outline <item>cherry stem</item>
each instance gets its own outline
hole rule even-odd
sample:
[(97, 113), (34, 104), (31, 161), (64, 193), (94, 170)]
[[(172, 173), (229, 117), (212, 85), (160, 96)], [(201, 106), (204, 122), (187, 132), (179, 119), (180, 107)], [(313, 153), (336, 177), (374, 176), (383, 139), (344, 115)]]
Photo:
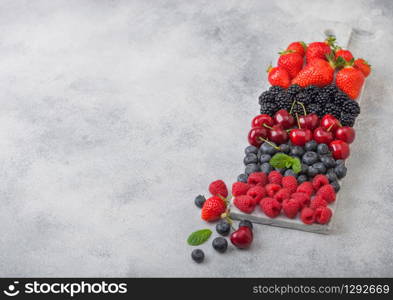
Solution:
[(305, 117), (307, 114), (307, 112), (305, 107), (303, 103), (301, 102), (297, 102), (300, 106), (301, 104), (301, 106), (303, 109)]
[(291, 114), (295, 104), (295, 103), (298, 101), (294, 100), (291, 106), (289, 113)]
[(301, 130), (301, 126), (298, 114), (296, 111), (296, 117), (299, 130), (300, 128)]
[(259, 139), (267, 143), (271, 146), (277, 150), (281, 150), (281, 148), (275, 145), (269, 141), (261, 137), (259, 137)]
[(272, 127), (264, 123), (263, 126), (269, 129), (274, 129)]
[(329, 128), (327, 130), (329, 133), (330, 131), (335, 124), (331, 124)]

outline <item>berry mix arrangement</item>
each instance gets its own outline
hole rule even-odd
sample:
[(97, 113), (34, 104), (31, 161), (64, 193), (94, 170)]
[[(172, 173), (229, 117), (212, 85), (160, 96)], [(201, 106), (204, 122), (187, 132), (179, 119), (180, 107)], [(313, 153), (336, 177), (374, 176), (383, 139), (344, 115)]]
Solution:
[[(340, 189), (340, 181), (347, 173), (346, 160), (350, 155), (350, 145), (354, 140), (356, 135), (353, 127), (361, 109), (357, 101), (366, 78), (371, 73), (371, 67), (363, 58), (355, 59), (349, 50), (343, 49), (335, 44), (335, 38), (331, 36), (322, 42), (313, 42), (307, 45), (303, 42), (294, 42), (281, 52), (275, 67), (269, 66), (267, 76), (271, 87), (259, 96), (260, 114), (252, 119), (243, 161), (245, 166), (244, 173), (240, 174), (229, 192), (226, 184), (221, 180), (216, 180), (209, 185), (209, 192), (212, 196), (207, 199), (201, 195), (197, 196), (194, 201), (196, 206), (201, 208), (201, 219), (207, 222), (217, 222), (216, 227), (217, 237), (213, 239), (212, 246), (218, 253), (224, 253), (229, 246), (226, 236), (235, 248), (244, 249), (249, 248), (253, 240), (253, 224), (248, 220), (241, 220), (236, 230), (230, 211), (232, 205), (242, 213), (252, 215), (254, 211), (259, 210), (268, 218), (273, 219), (279, 216), (291, 219), (298, 219), (307, 226), (314, 224), (327, 225), (331, 219), (334, 211), (330, 207)], [(190, 245), (197, 246), (207, 241), (213, 233), (210, 229), (202, 229), (191, 234), (187, 240)], [(204, 260), (205, 255), (202, 249), (195, 249), (190, 256), (198, 264)]]

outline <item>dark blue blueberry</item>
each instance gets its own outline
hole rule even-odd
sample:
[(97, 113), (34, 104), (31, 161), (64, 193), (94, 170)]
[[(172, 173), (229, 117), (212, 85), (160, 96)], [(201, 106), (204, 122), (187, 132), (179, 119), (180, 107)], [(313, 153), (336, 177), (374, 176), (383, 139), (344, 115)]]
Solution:
[(259, 165), (255, 164), (250, 164), (246, 166), (245, 170), (245, 174), (250, 175), (252, 173), (261, 171), (260, 170), (260, 169)]
[(205, 203), (206, 199), (203, 195), (199, 195), (195, 198), (194, 202), (197, 207), (202, 208), (204, 203)]
[(317, 150), (318, 154), (323, 155), (324, 155), (329, 153), (329, 149), (328, 145), (324, 144), (320, 144), (317, 146)]
[(227, 236), (229, 234), (231, 226), (230, 225), (227, 221), (223, 220), (221, 220), (216, 226), (216, 231), (220, 234), (224, 236)]
[(246, 174), (241, 174), (237, 177), (237, 181), (240, 182), (242, 182), (247, 183), (248, 177)]
[(318, 154), (317, 153), (312, 151), (309, 151), (305, 153), (302, 158), (302, 162), (308, 165), (312, 165), (317, 162), (318, 162), (319, 158)]
[(250, 228), (250, 229), (254, 229), (253, 228), (252, 222), (251, 222), (248, 220), (243, 220), (239, 222), (239, 227), (246, 226)]
[(261, 154), (259, 158), (260, 163), (266, 163), (270, 161), (271, 157), (271, 155), (267, 154)]
[(336, 166), (340, 165), (341, 164), (345, 165), (345, 160), (336, 160)]
[(215, 250), (221, 253), (223, 253), (227, 250), (228, 244), (227, 240), (225, 238), (221, 237), (218, 237), (213, 240), (212, 245)]
[(269, 143), (265, 142), (261, 145), (260, 149), (261, 153), (266, 154), (273, 155), (278, 151), (275, 147), (271, 146), (273, 145), (277, 146), (274, 143), (270, 142)]
[(345, 177), (347, 172), (347, 169), (345, 165), (344, 164), (340, 164), (336, 167), (335, 168), (335, 172), (338, 178), (341, 179)]
[(279, 147), (281, 152), (288, 154), (290, 151), (290, 146), (287, 144), (281, 144)]
[(299, 146), (291, 146), (290, 155), (293, 156), (301, 157), (305, 152), (303, 148)]
[(267, 174), (271, 172), (273, 170), (272, 166), (268, 163), (263, 163), (261, 166), (261, 172), (263, 172)]
[(300, 184), (304, 182), (308, 181), (308, 177), (305, 175), (299, 175), (297, 178), (298, 183)]
[(331, 157), (327, 155), (322, 155), (321, 157), (320, 155), (320, 160), (326, 167), (327, 168), (332, 168), (336, 166), (336, 164), (335, 160)]
[(284, 176), (292, 176), (296, 178), (299, 176), (291, 169), (287, 169), (286, 171), (285, 169)]
[(250, 153), (246, 155), (243, 161), (244, 162), (244, 166), (245, 165), (251, 164), (256, 163), (254, 164), (258, 163), (258, 158), (256, 154), (254, 153)]
[(309, 166), (308, 171), (308, 175), (311, 179), (312, 178), (318, 174), (318, 170), (313, 167), (314, 166)]
[(335, 169), (328, 169), (327, 174), (326, 172), (326, 177), (327, 177), (330, 183), (338, 180), (338, 178), (334, 170)]
[(254, 146), (251, 145), (246, 147), (244, 152), (245, 152), (246, 155), (250, 153), (252, 153), (257, 154), (258, 150), (258, 148)]
[(283, 175), (286, 169), (284, 168), (280, 169), (282, 168), (275, 168), (275, 170), (279, 172)]
[(340, 185), (338, 181), (334, 181), (330, 183), (333, 187), (336, 193), (340, 190)]
[(300, 174), (307, 174), (308, 172), (308, 165), (303, 163), (301, 165), (301, 170)]
[(191, 256), (194, 261), (198, 263), (201, 263), (204, 259), (205, 256), (203, 251), (200, 249), (196, 249), (192, 251)]
[(316, 151), (317, 149), (317, 145), (318, 145), (316, 141), (314, 140), (310, 140), (312, 141), (307, 142), (304, 147), (306, 151)]
[(324, 174), (326, 173), (326, 169), (325, 165), (321, 162), (316, 162), (318, 163), (315, 163), (311, 166), (314, 168), (318, 171), (318, 174)]

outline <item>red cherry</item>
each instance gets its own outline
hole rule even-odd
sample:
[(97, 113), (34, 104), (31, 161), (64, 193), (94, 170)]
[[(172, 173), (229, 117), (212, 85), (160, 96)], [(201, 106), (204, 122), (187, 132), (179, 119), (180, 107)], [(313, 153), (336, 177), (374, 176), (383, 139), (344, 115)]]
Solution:
[(279, 125), (274, 125), (270, 131), (269, 129), (268, 136), (269, 140), (279, 145), (285, 143), (287, 140), (288, 142), (288, 133)]
[(302, 129), (298, 128), (300, 129), (292, 129), (290, 132), (290, 139), (292, 144), (299, 146), (304, 146), (305, 144), (306, 143), (311, 140), (312, 136), (312, 134), (310, 130), (308, 129)]
[(304, 116), (304, 115), (299, 117), (299, 122), (301, 126), (301, 128), (305, 128), (313, 130), (318, 127), (319, 123), (319, 119), (317, 115), (313, 113)]
[(284, 109), (280, 109), (282, 110), (277, 111), (275, 115), (274, 116), (274, 120), (276, 124), (281, 125), (283, 129), (288, 129), (292, 127), (295, 123), (295, 119), (293, 117), (289, 112)]
[(274, 125), (274, 122), (272, 117), (266, 114), (262, 114), (260, 115), (256, 115), (258, 116), (254, 117), (251, 124), (252, 128), (257, 127), (263, 127), (264, 124), (268, 125), (270, 127)]
[(240, 226), (238, 230), (233, 232), (230, 237), (230, 239), (233, 245), (234, 245), (238, 248), (244, 249), (249, 247), (251, 244), (253, 240), (253, 234), (251, 230), (248, 226)]
[(259, 147), (263, 142), (263, 140), (261, 140), (261, 138), (266, 139), (266, 138), (268, 135), (268, 129), (264, 127), (255, 127), (257, 128), (252, 128), (249, 132), (248, 136), (248, 140), (249, 144), (255, 146), (255, 147)]
[(340, 127), (340, 123), (334, 116), (330, 114), (326, 114), (321, 120), (321, 128), (322, 126), (325, 130), (335, 132), (335, 130), (339, 128)]
[(352, 128), (348, 126), (344, 126), (339, 128), (338, 128), (335, 133), (335, 138), (343, 141), (349, 144), (353, 142), (355, 138), (355, 130)]
[(319, 127), (315, 129), (313, 133), (313, 137), (316, 142), (320, 144), (320, 143), (329, 144), (334, 139), (333, 137), (333, 133), (324, 129), (325, 128)]
[(350, 150), (349, 145), (345, 142), (341, 140), (335, 140), (331, 142), (329, 146), (334, 158), (337, 159), (344, 159), (348, 158), (350, 154)]

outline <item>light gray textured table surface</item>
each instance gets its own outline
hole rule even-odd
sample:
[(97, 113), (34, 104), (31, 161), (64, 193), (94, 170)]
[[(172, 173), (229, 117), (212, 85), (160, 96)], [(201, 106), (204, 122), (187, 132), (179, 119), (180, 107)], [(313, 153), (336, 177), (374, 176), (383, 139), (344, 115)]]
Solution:
[[(390, 1), (320, 1), (208, 1), (189, 2), (155, 1), (33, 1), (0, 1), (0, 229), (0, 276), (349, 276), (393, 276), (393, 202), (392, 123), (393, 103), (391, 50), (393, 46), (392, 28), (393, 7)], [(206, 192), (209, 181), (219, 178), (232, 182), (243, 168), (242, 159), (250, 120), (258, 112), (257, 97), (266, 87), (265, 67), (288, 42), (312, 37), (327, 22), (340, 22), (358, 29), (350, 46), (355, 55), (368, 58), (375, 71), (368, 80), (357, 128), (357, 138), (352, 147), (351, 167), (342, 189), (333, 233), (328, 236), (265, 226), (256, 226), (254, 243), (250, 251), (238, 251), (232, 248), (224, 255), (216, 254), (209, 244), (203, 246), (207, 257), (205, 264), (195, 265), (190, 258), (191, 247), (184, 242), (190, 231), (205, 227), (192, 201), (195, 195)]]

